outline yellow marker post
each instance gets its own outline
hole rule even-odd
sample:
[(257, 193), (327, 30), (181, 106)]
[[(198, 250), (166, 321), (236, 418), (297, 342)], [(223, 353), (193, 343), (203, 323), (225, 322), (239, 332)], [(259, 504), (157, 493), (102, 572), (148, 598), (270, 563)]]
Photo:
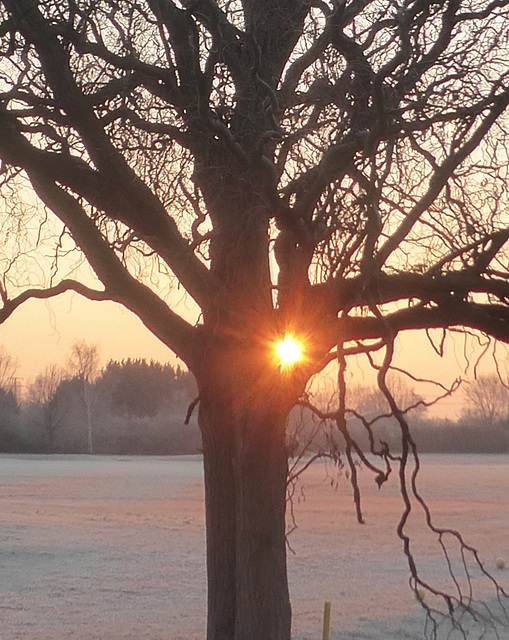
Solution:
[(331, 615), (331, 601), (325, 601), (324, 608), (323, 632), (323, 640), (330, 640)]

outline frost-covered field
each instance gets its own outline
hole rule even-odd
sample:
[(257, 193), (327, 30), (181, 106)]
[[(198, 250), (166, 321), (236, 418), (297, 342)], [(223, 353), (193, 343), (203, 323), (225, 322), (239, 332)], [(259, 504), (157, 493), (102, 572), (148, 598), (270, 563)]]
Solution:
[[(200, 457), (164, 458), (134, 458), (69, 456), (0, 456), (0, 640), (66, 640), (203, 640), (205, 623), (205, 574), (203, 493)], [(402, 508), (394, 480), (379, 492), (367, 474), (362, 472), (366, 525), (357, 525), (347, 480), (339, 478), (320, 463), (308, 470), (297, 490), (293, 504), (298, 527), (290, 537), (289, 569), (294, 619), (294, 640), (321, 639), (323, 601), (331, 600), (333, 640), (416, 640), (423, 637), (423, 612), (408, 588), (408, 568), (394, 529)], [(495, 558), (505, 557), (509, 566), (509, 456), (422, 456), (421, 488), (432, 508), (437, 524), (461, 529), (468, 542), (477, 546), (487, 567), (509, 588), (509, 569), (496, 570)], [(416, 552), (424, 576), (445, 585), (446, 574), (436, 543), (423, 533), (422, 517), (415, 515), (408, 528), (416, 538)], [(481, 594), (490, 597), (488, 583), (474, 579)], [(509, 639), (509, 628), (500, 637)]]

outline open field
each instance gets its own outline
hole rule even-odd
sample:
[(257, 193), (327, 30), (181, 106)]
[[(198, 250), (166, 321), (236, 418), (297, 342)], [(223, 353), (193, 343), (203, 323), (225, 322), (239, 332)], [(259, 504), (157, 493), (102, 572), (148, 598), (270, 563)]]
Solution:
[[(58, 456), (0, 456), (0, 640), (128, 640), (204, 640), (206, 598), (202, 472), (200, 457), (171, 458)], [(416, 640), (423, 637), (424, 615), (408, 586), (408, 569), (395, 529), (402, 506), (394, 480), (379, 491), (367, 473), (361, 473), (366, 525), (357, 525), (348, 481), (321, 464), (314, 464), (301, 481), (293, 502), (298, 528), (290, 535), (289, 569), (296, 640), (320, 639), (323, 601), (331, 600), (333, 640)], [(432, 508), (437, 524), (460, 529), (468, 542), (477, 546), (487, 567), (509, 589), (509, 569), (497, 570), (495, 558), (504, 557), (509, 565), (509, 456), (422, 456), (421, 488)], [(446, 575), (436, 542), (423, 532), (422, 517), (416, 516), (408, 527), (416, 541), (416, 553), (424, 576), (445, 585)], [(491, 598), (488, 582), (475, 579), (480, 595)]]

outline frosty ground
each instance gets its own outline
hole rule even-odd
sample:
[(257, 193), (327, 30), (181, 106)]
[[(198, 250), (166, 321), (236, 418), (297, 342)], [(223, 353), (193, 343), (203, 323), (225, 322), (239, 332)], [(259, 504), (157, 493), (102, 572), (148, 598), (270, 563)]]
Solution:
[[(204, 640), (206, 593), (202, 469), (200, 457), (0, 456), (0, 640), (129, 640)], [(293, 504), (297, 528), (290, 536), (289, 571), (293, 616), (294, 640), (321, 640), (323, 601), (332, 602), (332, 640), (417, 640), (423, 637), (424, 613), (408, 586), (408, 568), (395, 529), (402, 508), (395, 477), (379, 491), (368, 473), (361, 473), (365, 525), (357, 525), (348, 479), (320, 462), (307, 471), (295, 492)], [(483, 561), (505, 587), (509, 589), (509, 569), (496, 570), (496, 557), (509, 558), (509, 455), (424, 456), (420, 484), (438, 524), (461, 530), (468, 542), (478, 547)], [(424, 532), (422, 515), (416, 513), (409, 525), (423, 576), (447, 587), (445, 565), (435, 540)], [(491, 601), (493, 592), (488, 581), (473, 578), (480, 595)], [(501, 636), (509, 638), (508, 628)], [(452, 546), (453, 563), (457, 556)]]

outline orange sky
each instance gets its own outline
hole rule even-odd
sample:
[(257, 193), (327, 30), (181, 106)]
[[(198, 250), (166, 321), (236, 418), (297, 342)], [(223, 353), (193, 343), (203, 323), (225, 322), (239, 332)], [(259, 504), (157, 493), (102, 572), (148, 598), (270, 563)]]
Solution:
[[(163, 362), (177, 363), (175, 356), (150, 333), (134, 315), (114, 303), (88, 301), (75, 294), (67, 294), (51, 301), (31, 301), (12, 315), (0, 328), (0, 343), (17, 362), (17, 375), (22, 390), (37, 373), (44, 371), (45, 366), (52, 364), (65, 365), (72, 343), (78, 340), (84, 340), (88, 343), (98, 345), (103, 365), (110, 359), (139, 358), (154, 359)], [(447, 340), (444, 358), (440, 358), (434, 353), (425, 337), (415, 332), (399, 339), (396, 352), (396, 364), (411, 371), (415, 376), (425, 378), (433, 377), (448, 386), (459, 376), (472, 373), (472, 367), (467, 368), (462, 339)], [(441, 403), (440, 409), (434, 409), (432, 414), (453, 417), (461, 410), (462, 400), (459, 394)], [(349, 370), (350, 382), (364, 384), (372, 382), (372, 377), (361, 364), (351, 363)], [(434, 390), (429, 386), (418, 386), (410, 382), (420, 394), (430, 398)], [(466, 352), (471, 354), (475, 347), (471, 340)], [(483, 367), (488, 367), (491, 360), (488, 356)]]
[(75, 294), (66, 294), (50, 301), (29, 301), (0, 326), (0, 343), (18, 363), (17, 374), (21, 379), (20, 384), (25, 384), (48, 365), (53, 364), (65, 365), (72, 345), (75, 341), (84, 340), (90, 344), (98, 345), (102, 364), (106, 364), (109, 359), (138, 358), (155, 359), (159, 361), (177, 363), (177, 360), (170, 350), (151, 334), (134, 315), (117, 304), (106, 302), (90, 302)]

